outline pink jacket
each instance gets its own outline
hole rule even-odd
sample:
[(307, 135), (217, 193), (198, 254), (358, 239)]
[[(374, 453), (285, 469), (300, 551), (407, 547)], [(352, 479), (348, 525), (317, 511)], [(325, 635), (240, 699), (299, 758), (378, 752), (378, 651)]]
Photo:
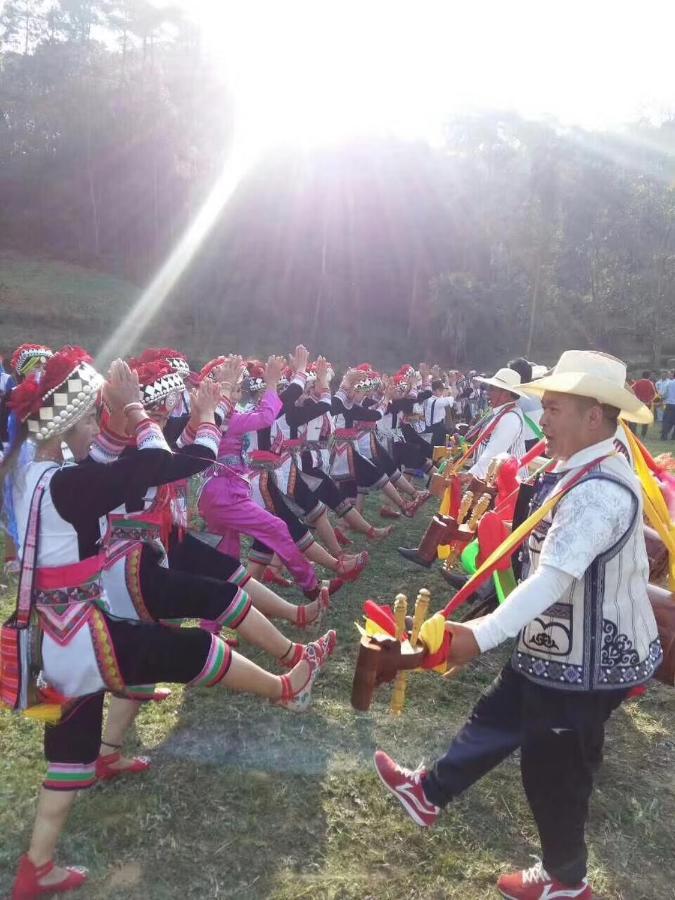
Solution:
[[(227, 429), (222, 435), (219, 447), (218, 456), (219, 460), (230, 457), (227, 463), (230, 467), (245, 471), (246, 469), (242, 457), (242, 452), (245, 435), (250, 432), (270, 427), (274, 422), (282, 408), (282, 402), (275, 390), (267, 390), (263, 395), (257, 408), (251, 412), (243, 413), (234, 412), (229, 421)], [(235, 465), (231, 457), (239, 457), (239, 463)]]

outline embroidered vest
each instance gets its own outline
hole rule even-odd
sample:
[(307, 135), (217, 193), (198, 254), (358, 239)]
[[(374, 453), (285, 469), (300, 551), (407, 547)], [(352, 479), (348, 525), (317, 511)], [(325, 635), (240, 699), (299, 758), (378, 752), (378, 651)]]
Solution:
[[(580, 480), (579, 484), (591, 480), (615, 482), (628, 489), (633, 499), (632, 518), (626, 532), (616, 535), (615, 543), (604, 553), (595, 558), (582, 578), (575, 579), (565, 595), (521, 631), (512, 659), (514, 669), (533, 681), (549, 687), (577, 691), (605, 690), (627, 688), (649, 681), (660, 662), (662, 654), (655, 621), (647, 595), (648, 563), (642, 526), (642, 500), (639, 487), (623, 462), (617, 456), (606, 459)], [(530, 571), (537, 571), (540, 549), (556, 514), (557, 507), (539, 523), (530, 537), (528, 546)], [(547, 496), (564, 485), (566, 472), (542, 476), (532, 499), (531, 512), (539, 507)]]

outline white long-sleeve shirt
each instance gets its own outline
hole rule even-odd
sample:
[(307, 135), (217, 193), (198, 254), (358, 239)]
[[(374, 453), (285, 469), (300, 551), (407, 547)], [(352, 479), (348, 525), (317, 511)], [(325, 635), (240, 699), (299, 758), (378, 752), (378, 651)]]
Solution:
[[(629, 527), (633, 513), (633, 504), (630, 492), (617, 483), (604, 479), (595, 479), (577, 485), (559, 502), (554, 519), (539, 550), (539, 565), (535, 572), (515, 588), (507, 600), (494, 612), (474, 624), (468, 623), (482, 652), (493, 648), (509, 638), (514, 637), (529, 623), (571, 592), (577, 579), (581, 578), (596, 557), (606, 552)], [(588, 455), (588, 448), (555, 467), (557, 471), (565, 471), (574, 467)], [(607, 441), (592, 448), (598, 456), (603, 450), (611, 453), (614, 443)]]
[(444, 421), (447, 408), (453, 408), (455, 401), (453, 396), (443, 396), (439, 397), (433, 396), (424, 401), (423, 407), (425, 424), (428, 428), (440, 422)]
[[(484, 479), (492, 460), (501, 454), (509, 454), (520, 458), (525, 453), (524, 434), (524, 423), (520, 409), (516, 407), (502, 415), (485, 446), (479, 449), (475, 464), (467, 471), (478, 478)], [(497, 417), (502, 409), (498, 407), (494, 412)], [(489, 427), (489, 422), (485, 427)]]

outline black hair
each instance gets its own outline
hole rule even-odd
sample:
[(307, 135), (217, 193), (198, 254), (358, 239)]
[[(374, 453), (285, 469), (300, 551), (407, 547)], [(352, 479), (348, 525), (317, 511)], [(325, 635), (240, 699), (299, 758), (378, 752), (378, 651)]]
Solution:
[(520, 375), (521, 383), (525, 384), (532, 381), (532, 364), (522, 357), (518, 357), (508, 362), (507, 367), (515, 371)]
[(431, 383), (431, 387), (432, 391), (440, 390), (445, 388), (445, 382), (441, 379), (434, 379)]
[(643, 371), (641, 377), (644, 379), (650, 379), (651, 377), (651, 372), (647, 371)]

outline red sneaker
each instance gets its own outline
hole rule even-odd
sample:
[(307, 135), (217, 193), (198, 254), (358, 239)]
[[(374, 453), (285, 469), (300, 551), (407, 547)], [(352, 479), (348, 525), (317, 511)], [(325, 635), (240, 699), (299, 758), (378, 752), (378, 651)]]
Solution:
[(586, 878), (576, 886), (565, 885), (548, 875), (540, 860), (529, 869), (503, 875), (498, 879), (497, 887), (503, 897), (513, 900), (592, 900), (592, 890)]
[(425, 771), (421, 766), (416, 770), (410, 770), (399, 766), (383, 751), (377, 750), (374, 755), (375, 768), (383, 784), (399, 801), (416, 824), (422, 827), (430, 827), (434, 825), (440, 813), (440, 808), (431, 803), (425, 796), (421, 778)]

